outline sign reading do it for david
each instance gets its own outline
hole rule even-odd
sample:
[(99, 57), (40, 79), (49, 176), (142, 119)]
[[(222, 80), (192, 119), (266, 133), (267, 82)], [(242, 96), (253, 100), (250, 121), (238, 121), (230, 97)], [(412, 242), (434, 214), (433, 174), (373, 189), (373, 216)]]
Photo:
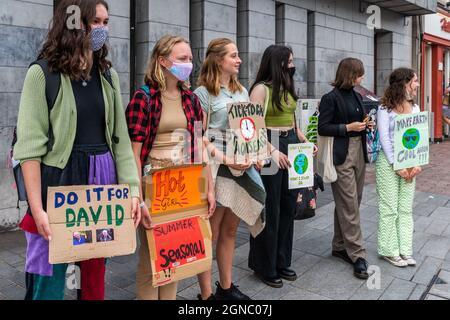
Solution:
[(428, 127), (429, 119), (429, 112), (422, 112), (420, 113), (405, 115), (399, 115), (395, 117), (394, 140), (394, 170), (399, 170), (407, 168), (411, 168), (425, 165), (429, 163), (429, 131)]
[(93, 185), (88, 186), (48, 187), (47, 209), (52, 236), (49, 246), (49, 260), (50, 264), (67, 263), (99, 258), (133, 254), (136, 248), (136, 233), (131, 211), (131, 198), (129, 185)]
[(289, 169), (289, 189), (295, 189), (308, 187), (312, 187), (314, 184), (314, 175), (313, 162), (314, 164), (313, 156), (314, 144), (310, 143), (304, 143), (302, 144), (292, 144), (288, 146), (288, 158), (292, 166)]

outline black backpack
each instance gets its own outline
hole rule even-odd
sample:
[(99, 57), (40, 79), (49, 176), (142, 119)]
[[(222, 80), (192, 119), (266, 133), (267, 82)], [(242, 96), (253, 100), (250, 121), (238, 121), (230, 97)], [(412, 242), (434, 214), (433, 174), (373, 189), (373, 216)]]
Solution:
[[(54, 138), (51, 121), (50, 120), (50, 113), (55, 103), (61, 84), (61, 79), (60, 72), (51, 72), (46, 59), (39, 59), (30, 64), (29, 68), (34, 65), (38, 65), (42, 68), (45, 78), (46, 83), (45, 87), (46, 103), (47, 101), (49, 120), (49, 125), (47, 149), (47, 153), (53, 150)], [(12, 163), (13, 172), (18, 195), (17, 209), (19, 207), (19, 201), (27, 201), (27, 198), (24, 180), (21, 167), (19, 162), (15, 163)], [(13, 156), (13, 148), (17, 141), (17, 127), (14, 127), (12, 142), (11, 145), (10, 156), (11, 160)], [(114, 89), (114, 87), (110, 71), (108, 68), (103, 75)]]

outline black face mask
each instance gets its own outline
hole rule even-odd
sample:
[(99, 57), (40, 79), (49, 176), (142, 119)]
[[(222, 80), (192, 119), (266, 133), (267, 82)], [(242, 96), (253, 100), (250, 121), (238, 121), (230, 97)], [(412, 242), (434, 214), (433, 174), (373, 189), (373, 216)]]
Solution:
[(296, 72), (296, 67), (290, 67), (292, 68), (288, 68), (289, 74), (291, 78), (293, 78)]

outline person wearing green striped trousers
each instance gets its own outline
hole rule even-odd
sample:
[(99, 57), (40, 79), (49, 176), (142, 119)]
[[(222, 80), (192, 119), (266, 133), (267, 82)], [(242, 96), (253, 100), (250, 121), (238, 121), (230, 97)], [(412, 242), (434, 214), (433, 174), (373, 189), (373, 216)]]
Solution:
[(413, 233), (414, 229), (413, 214), (413, 204), (416, 181), (416, 177), (422, 169), (417, 167), (395, 171), (393, 167), (394, 161), (394, 135), (395, 117), (399, 114), (408, 114), (420, 112), (420, 108), (412, 101), (417, 94), (418, 82), (417, 76), (413, 70), (405, 68), (400, 68), (393, 71), (389, 80), (389, 86), (386, 90), (377, 114), (377, 123), (382, 149), (376, 164), (376, 186), (378, 198), (379, 219), (378, 230), (378, 252), (381, 258), (398, 267), (415, 266), (416, 262), (413, 258)]

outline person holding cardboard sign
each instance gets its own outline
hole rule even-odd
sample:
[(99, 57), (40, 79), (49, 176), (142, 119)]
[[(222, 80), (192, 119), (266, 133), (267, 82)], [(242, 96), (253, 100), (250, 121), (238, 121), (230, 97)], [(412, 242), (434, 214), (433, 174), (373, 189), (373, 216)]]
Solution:
[(206, 121), (204, 123), (205, 128), (208, 132), (206, 142), (208, 150), (215, 161), (214, 165), (215, 188), (218, 207), (211, 219), (213, 238), (217, 243), (217, 259), (220, 279), (216, 284), (217, 289), (215, 295), (212, 294), (211, 281), (211, 271), (199, 275), (200, 280), (201, 294), (198, 299), (237, 300), (250, 300), (248, 296), (242, 293), (232, 282), (232, 267), (235, 245), (236, 231), (241, 219), (248, 223), (251, 234), (258, 235), (264, 227), (264, 223), (262, 215), (265, 199), (265, 191), (260, 177), (251, 161), (247, 160), (242, 163), (236, 163), (234, 154), (228, 155), (225, 150), (225, 131), (230, 128), (227, 105), (242, 102), (249, 102), (248, 91), (238, 82), (238, 75), (241, 62), (236, 44), (231, 40), (224, 38), (212, 40), (208, 46), (205, 59), (202, 65), (198, 82), (199, 86), (194, 93), (199, 97)]
[[(25, 232), (27, 240), (26, 274), (27, 286), (26, 299), (40, 300), (45, 299), (62, 300), (64, 296), (66, 264), (49, 265), (49, 241), (53, 241), (47, 213), (47, 197), (48, 187), (101, 184), (129, 184), (133, 201), (133, 213), (135, 225), (140, 221), (139, 198), (139, 182), (123, 111), (119, 77), (107, 59), (108, 49), (106, 42), (108, 35), (108, 4), (102, 0), (63, 0), (56, 9), (53, 22), (37, 63), (31, 66), (26, 77), (22, 93), (17, 126), (18, 140), (14, 147), (14, 158), (21, 162), (29, 204), (29, 208), (20, 226)], [(81, 288), (79, 298), (83, 300), (104, 300), (105, 258), (80, 261), (81, 275)], [(66, 22), (70, 19), (73, 6), (78, 6), (81, 16), (81, 29), (72, 29)], [(57, 89), (58, 94), (54, 101), (47, 102), (46, 89)], [(46, 83), (47, 77), (44, 69), (49, 69), (59, 87), (54, 88), (55, 83)]]
[[(151, 54), (145, 76), (145, 85), (136, 91), (126, 110), (126, 116), (139, 176), (143, 176), (144, 166), (153, 169), (166, 168), (174, 166), (206, 161), (206, 153), (200, 153), (198, 142), (202, 143), (201, 134), (203, 115), (198, 98), (189, 89), (189, 79), (192, 69), (192, 53), (188, 41), (181, 37), (168, 35), (158, 40)], [(139, 259), (137, 274), (137, 298), (141, 300), (175, 300), (177, 292), (177, 282), (173, 282), (157, 288), (153, 287), (149, 248), (145, 229), (150, 229), (152, 225), (150, 214), (142, 197), (141, 201), (142, 215), (142, 225), (139, 229), (140, 240)], [(208, 189), (209, 217), (215, 211), (215, 201), (214, 188), (211, 174), (208, 169)], [(200, 136), (197, 136), (196, 123), (200, 129)]]
[(250, 97), (252, 101), (265, 105), (265, 120), (271, 145), (271, 152), (276, 168), (276, 172), (262, 173), (262, 179), (267, 192), (266, 205), (266, 227), (260, 235), (250, 238), (249, 266), (264, 283), (275, 288), (283, 287), (282, 279), (295, 282), (297, 276), (294, 270), (290, 269), (292, 253), (295, 210), (299, 189), (289, 191), (289, 177), (288, 170), (292, 165), (287, 157), (288, 151), (288, 145), (308, 142), (305, 136), (295, 124), (295, 115), (298, 97), (295, 92), (294, 79), (295, 69), (293, 51), (288, 47), (280, 45), (271, 45), (265, 50), (255, 82), (250, 90)]
[[(383, 152), (382, 151), (376, 165), (376, 176), (379, 216), (378, 239), (378, 252), (381, 257), (393, 265), (399, 267), (413, 266), (417, 263), (412, 256), (414, 223), (413, 216), (413, 202), (415, 190), (415, 177), (422, 172), (421, 166), (394, 171), (394, 164), (395, 160), (394, 145), (395, 118), (399, 115), (412, 114), (420, 112), (420, 107), (414, 103), (419, 85), (419, 80), (414, 70), (406, 68), (398, 68), (392, 72), (389, 78), (389, 86), (386, 90), (382, 99), (382, 103), (377, 114), (377, 119), (380, 135), (380, 140)], [(407, 149), (413, 149), (417, 141), (414, 130), (411, 134), (403, 136)]]

